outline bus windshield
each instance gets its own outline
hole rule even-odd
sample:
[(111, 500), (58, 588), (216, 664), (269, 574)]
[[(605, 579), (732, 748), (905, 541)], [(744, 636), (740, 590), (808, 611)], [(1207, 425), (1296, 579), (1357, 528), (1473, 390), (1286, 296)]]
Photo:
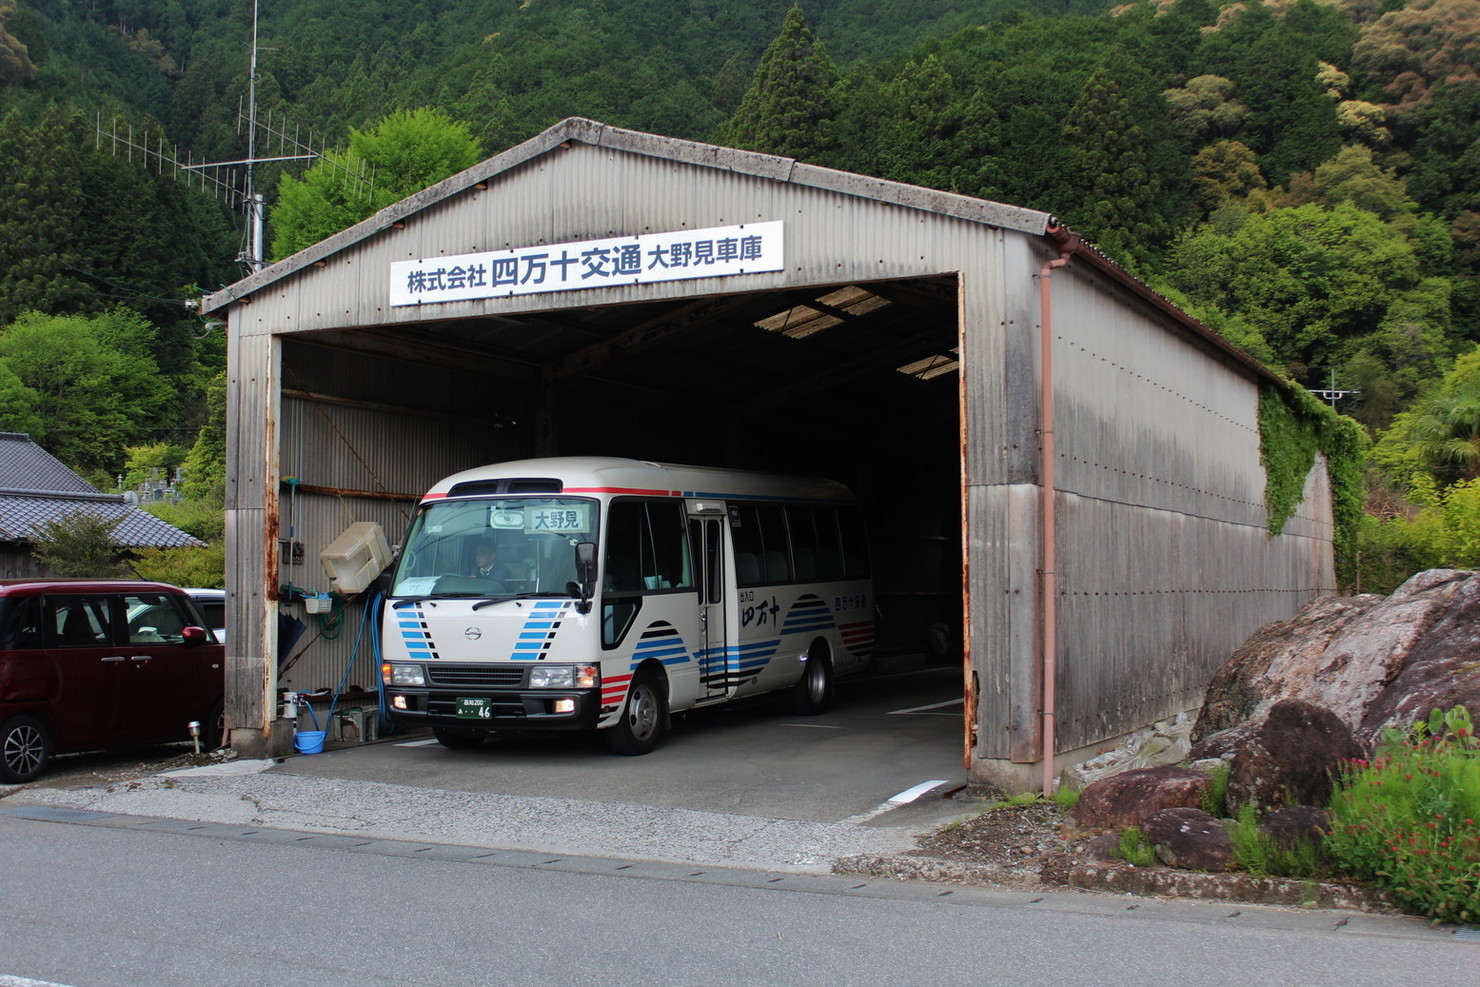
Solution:
[(433, 502), (422, 510), (413, 524), (395, 571), (391, 594), (395, 597), (462, 597), (486, 599), (521, 596), (579, 596), (576, 544), (596, 541), (597, 503), (589, 499), (560, 497), (491, 497)]

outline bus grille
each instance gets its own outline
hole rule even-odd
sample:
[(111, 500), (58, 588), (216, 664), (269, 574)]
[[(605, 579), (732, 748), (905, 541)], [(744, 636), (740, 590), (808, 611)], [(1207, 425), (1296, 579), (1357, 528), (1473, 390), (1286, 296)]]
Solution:
[(428, 663), (427, 672), (430, 684), (436, 686), (491, 686), (518, 687), (524, 684), (525, 670), (523, 666), (501, 667), (497, 666), (461, 667), (441, 667), (433, 663)]

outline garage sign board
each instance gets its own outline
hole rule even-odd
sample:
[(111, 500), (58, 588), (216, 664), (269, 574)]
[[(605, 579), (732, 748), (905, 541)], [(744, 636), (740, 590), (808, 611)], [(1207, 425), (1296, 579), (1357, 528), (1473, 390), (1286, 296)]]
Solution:
[(390, 305), (395, 306), (422, 305), (514, 295), (575, 290), (600, 287), (769, 272), (783, 269), (783, 222), (771, 222), (534, 246), (392, 263), (390, 274)]

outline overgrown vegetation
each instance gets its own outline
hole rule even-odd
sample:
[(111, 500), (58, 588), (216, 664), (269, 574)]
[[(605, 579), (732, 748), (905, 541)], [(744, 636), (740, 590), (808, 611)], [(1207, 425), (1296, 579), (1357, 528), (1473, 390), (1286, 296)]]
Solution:
[(1319, 841), (1312, 839), (1298, 839), (1285, 846), (1260, 829), (1257, 810), (1252, 806), (1246, 805), (1241, 807), (1235, 823), (1229, 830), (1235, 861), (1241, 870), (1255, 877), (1271, 876), (1305, 878), (1321, 877), (1329, 872), (1329, 865), (1323, 860)]
[(106, 578), (125, 576), (130, 572), (124, 551), (114, 540), (113, 533), (122, 519), (109, 520), (79, 510), (54, 521), (44, 521), (35, 525), (33, 533), (33, 555), (55, 575), (63, 578), (78, 577)]
[(1139, 867), (1151, 866), (1156, 860), (1155, 848), (1147, 839), (1139, 827), (1129, 827), (1119, 831), (1115, 855), (1132, 866)]
[(1363, 514), (1364, 456), (1368, 441), (1357, 422), (1338, 415), (1303, 388), (1293, 387), (1283, 391), (1267, 385), (1261, 389), (1259, 403), (1260, 453), (1266, 476), (1266, 501), (1270, 536), (1279, 534), (1302, 500), (1305, 482), (1318, 453), (1325, 455), (1331, 485), (1336, 573), (1339, 585), (1348, 586), (1355, 583), (1358, 563), (1358, 540)]
[(1436, 709), (1411, 731), (1390, 730), (1372, 762), (1355, 761), (1342, 773), (1331, 801), (1332, 829), (1325, 845), (1345, 872), (1388, 889), (1406, 908), (1440, 921), (1469, 922), (1480, 920), (1480, 750), (1467, 709), (1461, 705), (1447, 712)]
[(1203, 793), (1200, 805), (1203, 811), (1216, 818), (1222, 818), (1225, 812), (1227, 787), (1230, 773), (1230, 766), (1227, 761), (1221, 761), (1217, 766), (1206, 772), (1210, 776), (1212, 783), (1211, 787)]

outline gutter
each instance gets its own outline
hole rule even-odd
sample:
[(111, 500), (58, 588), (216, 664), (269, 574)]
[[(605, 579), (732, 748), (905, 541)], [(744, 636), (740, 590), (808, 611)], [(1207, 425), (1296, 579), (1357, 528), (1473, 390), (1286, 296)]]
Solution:
[(1051, 278), (1053, 270), (1067, 266), (1081, 246), (1080, 237), (1051, 224), (1047, 232), (1057, 241), (1060, 255), (1045, 262), (1038, 274), (1040, 297), (1040, 544), (1041, 550), (1039, 616), (1039, 638), (1042, 693), (1040, 737), (1042, 758), (1042, 794), (1045, 799), (1052, 798), (1056, 747), (1056, 573), (1055, 569), (1056, 549), (1054, 411), (1052, 352)]

